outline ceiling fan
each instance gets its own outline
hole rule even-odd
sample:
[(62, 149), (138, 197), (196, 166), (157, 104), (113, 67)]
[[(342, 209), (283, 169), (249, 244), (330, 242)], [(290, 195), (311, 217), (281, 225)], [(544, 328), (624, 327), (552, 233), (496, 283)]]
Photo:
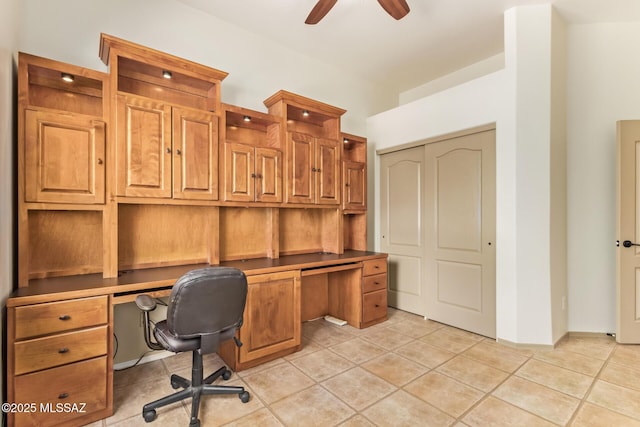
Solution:
[[(387, 13), (397, 20), (401, 19), (409, 13), (410, 9), (406, 1), (407, 0), (378, 0), (379, 3)], [(318, 1), (306, 19), (305, 23), (312, 25), (318, 23), (330, 10), (336, 4), (337, 0), (318, 0)]]

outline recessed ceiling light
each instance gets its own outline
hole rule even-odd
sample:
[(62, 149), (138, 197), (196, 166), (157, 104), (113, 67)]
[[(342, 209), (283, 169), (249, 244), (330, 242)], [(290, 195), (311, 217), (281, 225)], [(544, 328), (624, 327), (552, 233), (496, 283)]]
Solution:
[(244, 115), (243, 117), (243, 121), (248, 122), (252, 121), (251, 120), (251, 117), (247, 115)]
[(166, 79), (170, 79), (172, 78), (172, 74), (171, 72), (167, 70), (163, 70), (162, 72), (162, 76)]
[(303, 110), (302, 114), (304, 117), (308, 117), (309, 115), (309, 114), (308, 110)]

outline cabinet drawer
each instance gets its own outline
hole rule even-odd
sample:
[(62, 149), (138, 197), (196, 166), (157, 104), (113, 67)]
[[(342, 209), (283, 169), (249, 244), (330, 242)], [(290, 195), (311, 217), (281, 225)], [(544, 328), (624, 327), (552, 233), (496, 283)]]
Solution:
[(95, 297), (17, 307), (15, 311), (15, 340), (43, 335), (107, 323), (108, 305), (108, 296)]
[(103, 355), (107, 353), (107, 325), (99, 327), (38, 338), (16, 343), (14, 355), (15, 375), (23, 374)]
[(364, 261), (363, 266), (363, 275), (366, 276), (378, 274), (387, 272), (387, 262), (386, 258), (376, 259), (372, 260)]
[(382, 274), (378, 274), (370, 276), (365, 276), (363, 279), (363, 293), (366, 293), (374, 291), (386, 289), (387, 285), (387, 277), (386, 273)]
[[(37, 409), (34, 413), (15, 413), (15, 426), (55, 426), (78, 417), (85, 416), (89, 413), (107, 408), (107, 356), (29, 374), (14, 377), (15, 402), (36, 403)], [(71, 409), (66, 412), (63, 405)], [(62, 406), (59, 412), (55, 410)]]
[(385, 317), (387, 313), (387, 291), (385, 289), (365, 294), (363, 297), (363, 306), (362, 323), (365, 324), (373, 320)]

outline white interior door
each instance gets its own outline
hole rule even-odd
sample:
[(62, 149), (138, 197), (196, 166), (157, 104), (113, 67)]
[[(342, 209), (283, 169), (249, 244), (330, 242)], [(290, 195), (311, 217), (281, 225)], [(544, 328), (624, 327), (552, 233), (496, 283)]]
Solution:
[(640, 343), (640, 245), (640, 212), (640, 179), (638, 175), (640, 163), (640, 120), (618, 122), (617, 127), (618, 162), (617, 171), (617, 237), (619, 241), (619, 247), (617, 251), (617, 323), (616, 340), (621, 343), (634, 344)]
[(425, 146), (426, 170), (426, 234), (425, 263), (427, 298), (427, 317), (431, 319), (493, 338), (496, 334), (495, 273), (495, 130), (489, 130), (432, 143)]
[(381, 250), (389, 254), (388, 281), (388, 304), (393, 307), (425, 316), (426, 312), (426, 297), (424, 291), (423, 269), (424, 239), (423, 227), (424, 197), (424, 146), (417, 147), (381, 155), (380, 160), (381, 200), (381, 212), (380, 216), (381, 226)]

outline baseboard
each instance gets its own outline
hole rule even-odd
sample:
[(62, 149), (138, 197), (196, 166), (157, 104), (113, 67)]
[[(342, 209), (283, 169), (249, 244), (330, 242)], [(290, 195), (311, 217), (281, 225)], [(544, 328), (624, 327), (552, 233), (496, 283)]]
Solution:
[(564, 334), (553, 344), (547, 344), (549, 345), (540, 344), (516, 343), (502, 339), (495, 340), (500, 344), (517, 349), (530, 350), (534, 351), (539, 350), (552, 350), (558, 346), (563, 341), (573, 338), (583, 337), (592, 338), (607, 338), (615, 340), (615, 336), (609, 333), (587, 332), (571, 332), (571, 331)]
[(120, 370), (129, 368), (137, 364), (143, 364), (162, 359), (175, 355), (175, 353), (167, 351), (161, 350), (163, 351), (154, 351), (148, 354), (143, 356), (139, 361), (137, 359), (121, 362), (117, 364), (114, 364), (113, 369), (116, 370)]
[(543, 344), (517, 343), (516, 343), (499, 338), (495, 340), (500, 344), (516, 349), (525, 350), (537, 351), (542, 350), (553, 350), (555, 347), (555, 345), (547, 344), (549, 345)]

